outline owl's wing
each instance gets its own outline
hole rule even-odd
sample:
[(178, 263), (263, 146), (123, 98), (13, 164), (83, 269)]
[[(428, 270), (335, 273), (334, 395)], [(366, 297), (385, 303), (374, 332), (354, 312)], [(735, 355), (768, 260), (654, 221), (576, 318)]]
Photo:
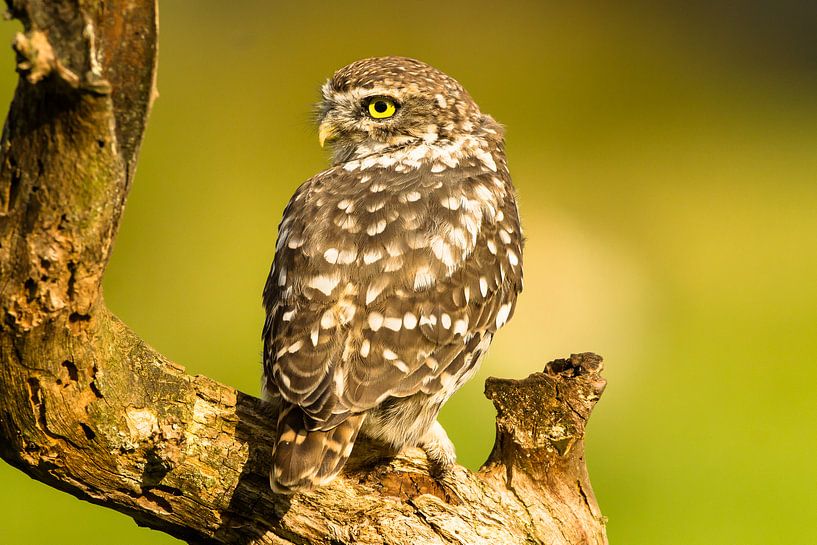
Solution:
[(341, 168), (331, 169), (304, 184), (289, 203), (280, 226), (275, 260), (265, 290), (266, 322), (264, 330), (265, 375), (271, 386), (288, 402), (301, 407), (310, 430), (330, 430), (353, 414), (370, 409), (390, 396), (407, 396), (421, 391), (430, 394), (449, 388), (465, 358), (457, 357), (474, 338), (495, 331), (510, 318), (521, 283), (522, 239), (515, 200), (502, 168), (499, 173), (472, 166), (435, 173), (426, 168), (400, 173), (375, 165), (364, 170), (349, 172)]

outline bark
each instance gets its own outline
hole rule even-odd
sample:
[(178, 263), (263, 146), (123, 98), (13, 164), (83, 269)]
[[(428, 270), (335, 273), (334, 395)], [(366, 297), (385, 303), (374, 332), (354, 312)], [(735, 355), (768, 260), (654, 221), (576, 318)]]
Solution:
[(332, 484), (313, 493), (290, 497), (271, 494), (267, 479), (274, 433), (271, 410), (257, 399), (201, 376), (193, 376), (149, 347), (106, 309), (99, 287), (133, 175), (140, 142), (155, 91), (158, 10), (151, 0), (7, 0), (10, 14), (25, 25), (15, 41), (20, 77), (0, 146), (0, 457), (30, 476), (83, 499), (128, 514), (139, 523), (194, 543), (310, 543), (409, 544), (492, 543), (605, 544), (604, 522), (594, 497), (582, 457), (585, 422), (604, 387), (599, 356), (583, 354), (549, 363), (545, 370), (521, 381), (489, 379), (485, 391), (498, 410), (496, 444), (485, 466), (474, 474), (461, 467), (441, 483), (429, 477), (424, 456), (417, 450), (389, 459), (377, 458), (371, 445), (359, 444), (345, 474)]

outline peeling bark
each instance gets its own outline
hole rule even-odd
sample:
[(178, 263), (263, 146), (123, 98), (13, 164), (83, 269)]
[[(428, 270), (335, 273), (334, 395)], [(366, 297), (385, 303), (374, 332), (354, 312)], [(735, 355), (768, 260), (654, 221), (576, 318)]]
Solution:
[(485, 391), (498, 410), (496, 444), (485, 466), (475, 474), (460, 467), (442, 483), (430, 478), (423, 454), (415, 449), (385, 461), (361, 441), (341, 478), (317, 492), (290, 497), (271, 494), (267, 478), (274, 433), (271, 410), (257, 399), (201, 376), (193, 376), (149, 347), (105, 308), (99, 287), (133, 175), (140, 142), (156, 88), (157, 8), (150, 0), (7, 0), (10, 14), (23, 22), (25, 31), (15, 41), (20, 78), (0, 146), (0, 457), (32, 477), (86, 500), (128, 514), (139, 523), (194, 543), (301, 544), (305, 543), (412, 544), (491, 543), (606, 544), (604, 522), (593, 495), (584, 462), (583, 437), (586, 422), (604, 387), (599, 356), (583, 354), (549, 363), (545, 370), (521, 381), (489, 379)]

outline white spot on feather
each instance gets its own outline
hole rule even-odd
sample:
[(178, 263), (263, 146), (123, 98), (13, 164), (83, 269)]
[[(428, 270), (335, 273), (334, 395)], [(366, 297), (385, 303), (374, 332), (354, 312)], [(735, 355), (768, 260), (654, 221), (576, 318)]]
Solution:
[(407, 312), (403, 318), (403, 324), (406, 329), (410, 330), (415, 328), (418, 321), (417, 316), (410, 312)]
[(325, 260), (331, 264), (337, 264), (338, 257), (340, 252), (335, 248), (330, 248), (325, 251), (323, 255)]
[(391, 350), (387, 348), (383, 350), (383, 355), (384, 359), (389, 360), (395, 360), (399, 357), (396, 353)]
[(414, 283), (414, 289), (417, 290), (424, 289), (433, 285), (435, 281), (435, 276), (433, 272), (427, 266), (423, 266), (418, 268), (415, 274)]
[(383, 315), (377, 311), (369, 313), (368, 318), (367, 317), (368, 324), (371, 330), (376, 332), (382, 327), (384, 319)]
[(335, 326), (337, 323), (334, 311), (330, 309), (324, 312), (321, 318), (320, 322), (320, 326), (324, 329), (329, 329)]
[(384, 319), (384, 327), (391, 330), (396, 331), (400, 330), (403, 322), (401, 318), (397, 317), (388, 317)]
[(467, 331), (468, 323), (467, 319), (459, 319), (454, 322), (453, 332), (455, 335), (458, 334), (464, 336)]
[(482, 149), (478, 149), (476, 152), (476, 157), (488, 168), (492, 171), (496, 173), (497, 168), (493, 158), (490, 153)]
[(330, 295), (334, 289), (338, 284), (340, 279), (336, 276), (317, 275), (319, 276), (312, 277), (307, 284), (307, 286), (320, 291), (326, 295)]
[(518, 265), (519, 261), (518, 257), (515, 252), (512, 251), (508, 251), (507, 256), (509, 261), (511, 265), (515, 267)]
[(382, 233), (385, 229), (387, 223), (385, 219), (381, 219), (369, 225), (367, 229), (367, 235), (373, 236)]
[(364, 264), (369, 264), (373, 263), (377, 261), (383, 257), (383, 252), (378, 249), (365, 250), (363, 257)]
[(365, 301), (366, 305), (371, 304), (382, 292), (388, 283), (389, 282), (381, 280), (379, 281), (375, 281), (369, 285), (367, 289)]
[(507, 321), (513, 304), (509, 302), (501, 306), (498, 311), (495, 322), (497, 328), (502, 327)]

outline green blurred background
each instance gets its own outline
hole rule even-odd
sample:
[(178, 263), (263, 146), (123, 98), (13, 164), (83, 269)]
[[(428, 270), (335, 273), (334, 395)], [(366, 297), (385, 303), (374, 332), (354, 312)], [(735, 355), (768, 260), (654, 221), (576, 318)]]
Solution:
[[(541, 368), (548, 359), (587, 349), (605, 355), (609, 385), (590, 423), (586, 457), (613, 544), (812, 544), (817, 542), (817, 399), (817, 16), (815, 1), (762, 2), (578, 3), (376, 3), (163, 1), (159, 92), (142, 151), (139, 169), (105, 282), (109, 306), (150, 343), (189, 369), (258, 394), (262, 288), (273, 253), (276, 226), (286, 201), (297, 185), (327, 164), (309, 119), (319, 84), (337, 68), (360, 57), (387, 54), (416, 56), (459, 78), (485, 110), (507, 125), (508, 151), (527, 235), (526, 284), (515, 319), (498, 337), (479, 375), (445, 406), (442, 417), (465, 465), (475, 469), (485, 459), (493, 440), (493, 408), (481, 393), (486, 376), (522, 377)], [(59, 493), (4, 465), (0, 465), (0, 544), (170, 544), (175, 539), (137, 526), (128, 518)], [(0, 102), (7, 103), (15, 85), (11, 50), (2, 57)], [(2, 28), (8, 41), (19, 25), (9, 22)]]

